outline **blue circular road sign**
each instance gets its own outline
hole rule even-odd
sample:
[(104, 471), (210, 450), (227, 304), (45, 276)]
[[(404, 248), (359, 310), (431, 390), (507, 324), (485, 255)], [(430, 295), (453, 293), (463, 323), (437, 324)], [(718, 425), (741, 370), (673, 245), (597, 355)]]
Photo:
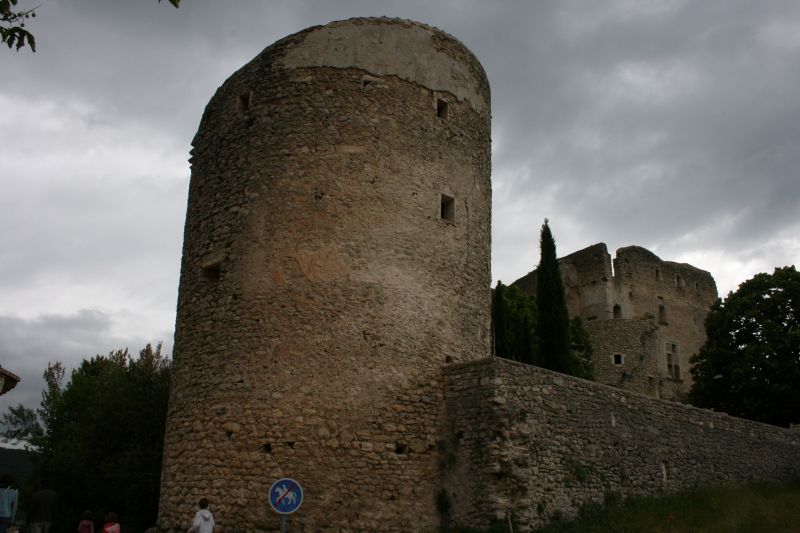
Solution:
[(290, 478), (282, 478), (273, 483), (270, 488), (268, 497), (269, 503), (273, 510), (280, 514), (290, 514), (295, 512), (301, 506), (303, 499), (303, 490), (298, 482)]

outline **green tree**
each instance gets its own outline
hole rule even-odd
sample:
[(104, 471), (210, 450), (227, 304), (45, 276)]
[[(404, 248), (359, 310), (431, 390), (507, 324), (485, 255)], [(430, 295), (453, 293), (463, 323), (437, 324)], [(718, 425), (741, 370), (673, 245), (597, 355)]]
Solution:
[(2, 435), (4, 441), (18, 441), (23, 443), (28, 450), (39, 450), (47, 445), (47, 438), (60, 402), (65, 371), (63, 365), (59, 362), (49, 364), (43, 375), (45, 386), (39, 408), (35, 410), (26, 407), (21, 404), (15, 407), (9, 406), (9, 412), (4, 414), (2, 418), (2, 423), (5, 428)]
[(557, 259), (556, 245), (546, 218), (541, 228), (540, 241), (540, 261), (537, 271), (536, 303), (538, 308), (537, 321), (538, 345), (538, 362), (545, 368), (564, 373), (569, 373), (571, 369), (570, 354), (569, 321), (560, 269)]
[(498, 356), (530, 364), (534, 363), (535, 343), (536, 308), (535, 301), (516, 287), (503, 285), (499, 280), (493, 294), (492, 313), (495, 342), (495, 354)]
[[(10, 48), (14, 47), (18, 51), (27, 44), (31, 51), (36, 52), (35, 37), (25, 28), (27, 19), (36, 17), (36, 13), (37, 7), (25, 10), (17, 8), (18, 0), (0, 0), (0, 42), (4, 43)], [(177, 9), (179, 6), (180, 0), (169, 0), (167, 1)], [(162, 0), (158, 0), (160, 4)]]
[(35, 39), (33, 35), (25, 29), (26, 20), (36, 17), (35, 9), (21, 10), (17, 9), (18, 0), (0, 0), (0, 40), (10, 48), (15, 47), (17, 51), (27, 44), (35, 53)]
[(509, 358), (509, 351), (506, 338), (507, 326), (505, 317), (506, 313), (505, 296), (506, 286), (502, 282), (498, 280), (496, 287), (492, 293), (492, 319), (494, 347), (494, 354), (500, 357)]
[(800, 423), (800, 307), (800, 275), (794, 266), (776, 268), (773, 274), (760, 273), (741, 284), (735, 292), (730, 292), (724, 302), (718, 300), (705, 319), (707, 342), (691, 360), (694, 383), (689, 396), (692, 404), (702, 407), (709, 407), (737, 416), (783, 426), (793, 423)]
[[(41, 435), (28, 440), (38, 447), (40, 458), (35, 470), (38, 476), (47, 479), (60, 496), (59, 510), (62, 516), (57, 530), (72, 529), (74, 518), (88, 508), (102, 514), (109, 510), (117, 512), (126, 528), (143, 529), (152, 525), (156, 516), (158, 502), (161, 461), (171, 367), (171, 361), (161, 354), (161, 346), (148, 345), (135, 357), (130, 356), (127, 349), (85, 360), (71, 374), (69, 382), (62, 388), (63, 368), (60, 364), (50, 365), (45, 373), (47, 385), (38, 413), (41, 424)], [(16, 408), (3, 417), (17, 419), (9, 427), (12, 431), (30, 425), (30, 413)], [(7, 429), (4, 437), (15, 436)]]

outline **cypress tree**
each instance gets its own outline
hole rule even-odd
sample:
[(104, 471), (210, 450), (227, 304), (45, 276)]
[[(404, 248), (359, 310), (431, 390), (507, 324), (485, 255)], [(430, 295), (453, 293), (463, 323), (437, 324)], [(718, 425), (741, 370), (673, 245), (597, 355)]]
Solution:
[(507, 330), (505, 312), (505, 291), (506, 287), (498, 280), (497, 285), (493, 293), (492, 310), (494, 342), (494, 355), (501, 357), (509, 357), (506, 332)]
[(537, 270), (537, 292), (536, 296), (538, 309), (537, 331), (539, 340), (538, 345), (539, 355), (538, 359), (543, 367), (560, 372), (568, 373), (570, 368), (569, 318), (565, 301), (563, 284), (557, 258), (555, 241), (549, 227), (547, 218), (541, 228), (540, 243), (540, 263)]

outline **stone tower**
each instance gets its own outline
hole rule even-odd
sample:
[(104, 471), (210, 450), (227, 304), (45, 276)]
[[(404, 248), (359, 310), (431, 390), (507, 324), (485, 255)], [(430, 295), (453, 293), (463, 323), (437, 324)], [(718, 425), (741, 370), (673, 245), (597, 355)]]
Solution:
[(166, 433), (159, 522), (162, 528), (180, 528), (191, 518), (197, 498), (208, 496), (218, 524), (248, 531), (275, 531), (279, 520), (266, 505), (269, 485), (280, 476), (293, 477), (303, 484), (306, 501), (292, 520), (292, 531), (422, 531), (436, 528), (443, 401), (441, 364), (488, 356), (490, 317), (490, 101), (488, 81), (480, 63), (458, 40), (434, 28), (404, 19), (351, 19), (311, 28), (277, 41), (230, 77), (210, 100), (193, 143), (191, 180), (183, 250), (175, 341), (175, 366)]

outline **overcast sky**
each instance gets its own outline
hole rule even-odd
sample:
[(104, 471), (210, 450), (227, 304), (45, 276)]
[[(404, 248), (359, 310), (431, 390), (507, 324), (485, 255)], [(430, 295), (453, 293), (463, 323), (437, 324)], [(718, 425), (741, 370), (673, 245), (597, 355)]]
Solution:
[(20, 1), (20, 8), (42, 4), (28, 26), (37, 38), (37, 52), (0, 50), (0, 364), (23, 378), (23, 383), (0, 399), (0, 414), (11, 404), (37, 405), (47, 362), (60, 360), (71, 367), (85, 357), (127, 346), (133, 351), (162, 340), (171, 354), (184, 215), (189, 176), (188, 149), (207, 100), (229, 75), (277, 39), (312, 25), (358, 16), (393, 16), (417, 20), (441, 28), (461, 40), (481, 61), (491, 82), (493, 117), (493, 278), (509, 283), (533, 269), (538, 261), (538, 232), (543, 219), (549, 216), (561, 256), (602, 241), (611, 249), (638, 244), (669, 260), (688, 262), (713, 273), (722, 296), (755, 273), (800, 261), (800, 2), (715, 0), (492, 2), (474, 0), (252, 1), (186, 0), (179, 10), (152, 0)]

